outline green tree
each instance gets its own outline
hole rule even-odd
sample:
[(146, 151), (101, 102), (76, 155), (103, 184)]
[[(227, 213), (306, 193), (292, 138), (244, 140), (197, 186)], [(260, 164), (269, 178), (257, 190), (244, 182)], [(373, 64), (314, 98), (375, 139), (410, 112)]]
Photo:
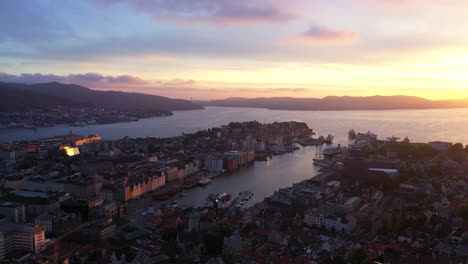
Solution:
[(369, 255), (366, 248), (365, 247), (361, 247), (357, 249), (356, 249), (351, 252), (351, 255), (349, 261), (352, 264), (361, 264), (366, 263), (369, 257)]
[(468, 204), (463, 204), (461, 207), (456, 210), (456, 215), (463, 218), (465, 221), (468, 220)]

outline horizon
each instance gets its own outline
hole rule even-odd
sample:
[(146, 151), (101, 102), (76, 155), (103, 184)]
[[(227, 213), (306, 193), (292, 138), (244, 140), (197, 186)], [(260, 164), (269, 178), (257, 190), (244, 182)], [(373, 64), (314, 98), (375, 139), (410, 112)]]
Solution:
[(268, 97), (321, 98), (328, 96), (374, 96), (406, 95), (435, 100), (467, 98), (468, 38), (465, 33), (468, 29), (468, 20), (464, 11), (468, 6), (467, 0), (445, 2), (440, 0), (428, 1), (417, 0), (379, 1), (364, 0), (329, 2), (299, 0), (287, 3), (277, 0), (251, 1), (217, 1), (215, 5), (209, 0), (192, 1), (178, 0), (170, 4), (166, 1), (92, 0), (54, 2), (49, 0), (31, 1), (3, 1), (0, 16), (4, 31), (0, 41), (0, 81), (31, 84), (53, 81), (78, 84), (92, 89), (143, 93), (183, 99), (208, 100), (241, 97), (247, 98)]
[[(429, 100), (430, 101), (458, 100), (468, 99), (468, 97), (462, 98), (433, 99), (415, 95), (393, 94), (386, 95), (376, 94), (364, 95), (360, 96), (346, 95), (335, 95), (332, 94), (321, 97), (305, 97), (283, 96), (278, 96), (270, 97), (266, 96), (248, 97), (225, 97), (209, 99), (197, 98), (189, 97), (191, 98), (178, 98), (167, 96), (167, 98), (174, 99), (180, 99), (194, 101), (212, 101), (234, 99), (271, 99), (275, 98), (296, 99), (323, 99), (329, 97), (341, 97), (339, 98), (348, 97), (357, 98), (380, 97), (412, 97)], [(55, 83), (67, 85), (76, 85), (93, 90), (98, 91), (119, 92), (136, 93), (143, 94), (161, 96), (158, 94), (153, 94), (142, 92), (135, 91), (117, 90), (101, 89), (88, 87), (81, 85), (73, 83), (64, 83), (56, 81), (50, 81), (52, 82), (40, 83), (31, 83), (26, 85), (40, 84)], [(26, 83), (21, 83), (11, 82), (11, 84), (24, 84)]]

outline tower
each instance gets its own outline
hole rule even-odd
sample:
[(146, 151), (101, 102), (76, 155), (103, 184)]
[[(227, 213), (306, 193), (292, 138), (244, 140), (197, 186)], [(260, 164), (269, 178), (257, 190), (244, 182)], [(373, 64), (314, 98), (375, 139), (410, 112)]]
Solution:
[(194, 231), (198, 232), (199, 228), (200, 216), (194, 211), (190, 214), (189, 219), (189, 230), (187, 231), (191, 232)]

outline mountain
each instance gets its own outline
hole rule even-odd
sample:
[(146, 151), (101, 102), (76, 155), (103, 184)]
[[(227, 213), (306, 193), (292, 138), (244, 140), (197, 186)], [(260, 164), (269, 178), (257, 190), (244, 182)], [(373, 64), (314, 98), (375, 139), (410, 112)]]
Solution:
[(0, 112), (18, 112), (34, 110), (40, 109), (42, 110), (46, 110), (59, 105), (65, 105), (77, 107), (90, 106), (87, 104), (73, 101), (60, 97), (47, 95), (40, 93), (35, 92), (13, 87), (0, 84)]
[(454, 100), (439, 100), (435, 101), (413, 96), (399, 96), (369, 96), (365, 97), (337, 96), (330, 96), (322, 98), (294, 98), (290, 97), (254, 98), (229, 98), (221, 100), (199, 101), (197, 103), (204, 106), (244, 107), (260, 108), (264, 108), (276, 110), (380, 110), (403, 109), (423, 109), (446, 108), (468, 108), (468, 99)]
[(138, 93), (133, 93), (113, 91), (102, 91), (94, 90), (81, 86), (73, 84), (64, 84), (56, 82), (33, 84), (29, 85), (13, 83), (0, 83), (4, 87), (11, 87), (29, 92), (33, 95), (38, 94), (56, 97), (78, 104), (84, 104), (97, 107), (120, 110), (154, 112), (165, 111), (202, 109), (202, 107), (186, 100), (176, 99), (153, 95)]

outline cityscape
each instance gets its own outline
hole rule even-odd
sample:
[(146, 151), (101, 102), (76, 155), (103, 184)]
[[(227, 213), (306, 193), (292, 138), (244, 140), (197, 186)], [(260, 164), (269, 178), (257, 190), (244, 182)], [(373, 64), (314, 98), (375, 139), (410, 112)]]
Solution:
[(1, 0), (0, 5), (0, 264), (468, 264), (468, 15), (468, 0), (347, 0), (325, 1), (293, 0)]

